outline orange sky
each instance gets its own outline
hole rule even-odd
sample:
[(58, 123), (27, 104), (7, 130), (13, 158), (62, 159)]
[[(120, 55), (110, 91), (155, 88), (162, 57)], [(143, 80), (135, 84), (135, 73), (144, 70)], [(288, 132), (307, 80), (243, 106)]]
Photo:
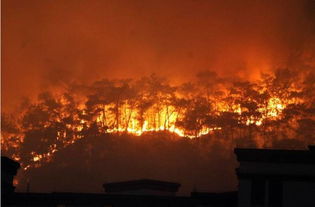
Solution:
[(266, 70), (286, 65), (294, 53), (304, 46), (308, 31), (307, 8), (304, 0), (245, 0), (241, 1), (229, 0), (152, 0), (148, 1), (138, 0), (29, 0), (25, 1), (13, 0), (2, 0), (2, 106), (4, 110), (13, 109), (20, 101), (23, 96), (31, 97), (36, 95), (39, 91), (73, 81), (87, 82), (102, 78), (116, 78), (137, 77), (155, 72), (164, 76), (168, 76), (171, 81), (190, 80), (198, 70), (213, 70), (223, 75), (249, 77), (256, 76), (262, 70)]

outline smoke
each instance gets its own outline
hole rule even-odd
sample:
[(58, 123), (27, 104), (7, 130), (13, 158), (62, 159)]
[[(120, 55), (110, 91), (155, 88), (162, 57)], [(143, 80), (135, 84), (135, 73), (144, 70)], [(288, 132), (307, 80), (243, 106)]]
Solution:
[[(103, 77), (108, 78), (116, 78), (137, 77), (154, 73), (169, 77), (172, 82), (179, 82), (195, 77), (196, 70), (212, 70), (222, 75), (226, 75), (231, 77), (254, 78), (258, 76), (261, 71), (268, 71), (278, 67), (286, 67), (294, 62), (297, 55), (307, 44), (309, 48), (314, 29), (312, 10), (313, 1), (291, 0), (267, 1), (257, 0), (231, 1), (183, 0), (162, 1), (158, 0), (144, 1), (137, 0), (129, 1), (120, 1), (49, 0), (45, 1), (35, 0), (24, 1), (10, 0), (3, 0), (2, 5), (2, 36), (3, 40), (2, 75), (2, 88), (3, 102), (2, 106), (4, 110), (12, 110), (20, 101), (22, 96), (33, 97), (43, 88), (61, 86), (73, 81), (82, 82), (90, 82)], [(315, 50), (309, 50), (312, 55)]]

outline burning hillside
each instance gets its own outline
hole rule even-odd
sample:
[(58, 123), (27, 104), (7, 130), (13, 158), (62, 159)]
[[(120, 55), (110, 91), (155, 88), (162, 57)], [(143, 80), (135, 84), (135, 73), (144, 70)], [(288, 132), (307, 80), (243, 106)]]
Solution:
[(239, 81), (232, 82), (218, 76), (215, 72), (205, 71), (199, 73), (195, 82), (189, 82), (178, 85), (170, 85), (166, 79), (153, 75), (135, 80), (113, 80), (103, 79), (90, 85), (69, 84), (66, 88), (55, 91), (47, 91), (40, 94), (35, 102), (25, 101), (19, 113), (3, 116), (2, 129), (2, 151), (17, 160), (21, 161), (25, 170), (32, 166), (39, 166), (43, 162), (52, 160), (55, 152), (68, 146), (81, 139), (86, 139), (88, 135), (99, 136), (103, 134), (131, 134), (137, 136), (150, 132), (166, 132), (187, 138), (196, 138), (205, 135), (214, 136), (230, 141), (241, 139), (254, 141), (258, 147), (273, 147), (275, 142), (284, 139), (295, 139), (306, 145), (314, 143), (314, 103), (313, 80), (314, 74), (312, 70), (301, 72), (286, 69), (282, 69), (271, 75), (265, 75), (257, 82)]
[[(315, 96), (314, 92), (315, 74), (315, 0), (240, 1), (200, 0), (105, 1), (57, 0), (50, 1), (30, 0), (22, 2), (3, 0), (3, 28), (1, 146), (2, 153), (20, 162), (24, 180), (35, 172), (49, 177), (51, 169), (68, 166), (80, 168), (80, 163), (71, 164), (75, 156), (85, 156), (84, 165), (89, 170), (91, 163), (98, 165), (94, 158), (100, 162), (107, 156), (115, 160), (116, 151), (109, 147), (122, 147), (139, 159), (141, 153), (135, 144), (139, 140), (155, 143), (161, 135), (165, 140), (161, 146), (172, 145), (165, 153), (178, 158), (170, 164), (163, 157), (163, 147), (159, 147), (160, 153), (153, 150), (149, 153), (159, 167), (162, 160), (176, 172), (176, 166), (188, 173), (182, 179), (191, 181), (206, 172), (210, 174), (211, 170), (203, 168), (211, 162), (216, 167), (225, 162), (230, 173), (234, 167), (230, 153), (235, 146), (246, 146), (284, 148), (302, 148), (315, 142)], [(198, 172), (189, 174), (189, 166), (195, 166)], [(61, 156), (73, 158), (63, 164)], [(189, 164), (179, 163), (179, 157), (183, 157)], [(158, 175), (162, 171), (153, 167), (153, 171)], [(129, 166), (127, 155), (122, 163)], [(142, 149), (155, 147), (148, 143)], [(102, 155), (105, 147), (110, 153)], [(141, 170), (136, 170), (139, 176), (144, 175)], [(150, 171), (152, 166), (147, 163), (146, 168)], [(135, 158), (132, 163), (138, 166)]]

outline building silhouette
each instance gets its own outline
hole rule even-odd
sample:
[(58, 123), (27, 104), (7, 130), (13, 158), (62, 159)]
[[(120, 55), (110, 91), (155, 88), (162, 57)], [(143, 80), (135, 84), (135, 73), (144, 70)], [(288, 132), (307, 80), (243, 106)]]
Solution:
[(241, 207), (267, 206), (278, 207), (296, 207), (300, 206), (307, 207), (315, 207), (315, 147), (310, 145), (309, 150), (282, 150), (260, 149), (235, 149), (235, 153), (240, 164), (239, 168), (236, 170), (239, 181), (238, 198), (238, 206)]
[(237, 176), (239, 180), (239, 191), (220, 193), (192, 192), (190, 196), (175, 196), (180, 186), (179, 183), (168, 182), (148, 179), (109, 183), (103, 185), (105, 192), (100, 194), (86, 193), (64, 193), (60, 192), (46, 193), (29, 193), (31, 192), (20, 193), (14, 192), (13, 179), (19, 167), (18, 163), (2, 156), (1, 182), (2, 196), (1, 202), (3, 206), (101, 206), (114, 207), (135, 206), (139, 207), (146, 206), (164, 207), (162, 206), (199, 207), (268, 207), (315, 207), (315, 146), (310, 146), (308, 150), (283, 150), (261, 149), (244, 149), (236, 148), (234, 152), (240, 164), (236, 171)]
[(20, 168), (20, 164), (6, 157), (2, 156), (1, 157), (1, 194), (10, 194), (14, 193), (15, 187), (14, 188), (13, 181), (14, 177), (17, 173), (18, 168)]

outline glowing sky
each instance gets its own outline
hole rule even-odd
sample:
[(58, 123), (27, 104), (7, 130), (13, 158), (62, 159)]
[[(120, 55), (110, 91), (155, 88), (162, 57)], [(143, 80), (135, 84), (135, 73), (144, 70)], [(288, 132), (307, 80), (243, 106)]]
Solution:
[(174, 81), (180, 81), (192, 78), (198, 70), (210, 69), (224, 75), (237, 76), (248, 78), (255, 76), (262, 70), (267, 70), (275, 67), (286, 66), (293, 54), (305, 44), (309, 31), (306, 1), (296, 0), (280, 0), (276, 1), (256, 0), (237, 1), (233, 0), (152, 0), (148, 1), (138, 0), (90, 0), (29, 0), (25, 1), (11, 0), (2, 0), (2, 103), (3, 109), (11, 109), (25, 96), (31, 97), (36, 95), (38, 91), (73, 81), (85, 82), (101, 78), (117, 78), (136, 77), (149, 74), (154, 72), (167, 77)]

